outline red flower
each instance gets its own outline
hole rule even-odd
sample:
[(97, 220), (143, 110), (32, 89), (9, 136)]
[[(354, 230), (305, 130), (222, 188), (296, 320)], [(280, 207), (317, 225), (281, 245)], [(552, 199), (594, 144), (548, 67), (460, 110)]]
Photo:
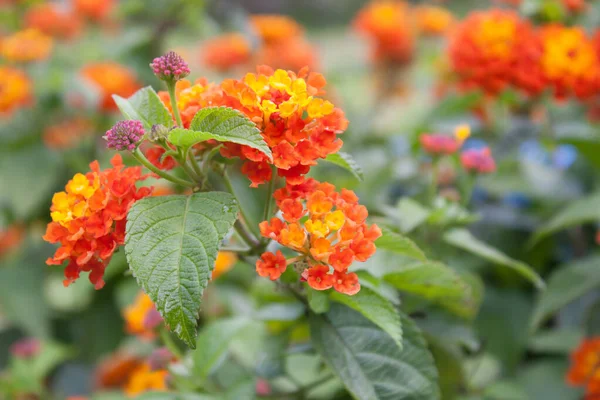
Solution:
[(65, 271), (65, 286), (77, 280), (81, 272), (89, 272), (89, 280), (99, 289), (104, 285), (103, 276), (105, 268), (117, 247), (124, 244), (126, 216), (134, 202), (151, 194), (152, 188), (144, 187), (138, 189), (135, 184), (146, 177), (142, 175), (141, 167), (125, 168), (120, 155), (115, 155), (111, 161), (113, 168), (101, 171), (97, 160), (90, 164), (91, 171), (85, 175), (77, 173), (66, 186), (66, 191), (57, 193), (53, 197), (51, 211), (52, 222), (48, 224), (44, 240), (53, 243), (61, 243), (53, 257), (47, 260), (47, 265), (60, 265), (68, 261)]
[(268, 252), (262, 254), (260, 259), (256, 262), (256, 269), (258, 274), (263, 277), (268, 277), (272, 280), (276, 280), (285, 272), (287, 265), (286, 260), (281, 251), (277, 251), (277, 253), (275, 254)]
[(496, 169), (496, 165), (494, 160), (492, 157), (490, 149), (486, 147), (482, 149), (473, 149), (467, 150), (462, 153), (460, 157), (463, 168), (470, 172), (474, 172), (482, 174), (493, 173)]

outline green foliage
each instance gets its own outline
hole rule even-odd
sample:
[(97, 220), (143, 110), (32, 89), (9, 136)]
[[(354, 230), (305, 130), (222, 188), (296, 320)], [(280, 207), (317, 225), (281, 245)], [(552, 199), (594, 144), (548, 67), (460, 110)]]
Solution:
[(146, 130), (149, 131), (153, 125), (162, 125), (166, 127), (170, 127), (174, 124), (171, 115), (152, 87), (148, 86), (137, 91), (134, 95), (127, 99), (113, 94), (113, 99), (126, 119), (133, 120), (138, 120), (142, 122)]
[(177, 146), (184, 148), (188, 148), (198, 143), (208, 140), (215, 140), (221, 142), (231, 142), (247, 146), (258, 150), (265, 154), (271, 159), (272, 157), (271, 151), (265, 142), (259, 130), (253, 122), (246, 116), (239, 111), (225, 107), (208, 107), (200, 110), (194, 117), (190, 125), (190, 130), (178, 128), (171, 131), (168, 137), (169, 142)]
[(407, 257), (421, 261), (426, 261), (427, 259), (423, 252), (412, 240), (385, 227), (381, 227), (382, 232), (382, 236), (375, 241), (375, 243), (378, 249), (385, 250)]
[(432, 357), (420, 332), (411, 320), (401, 315), (404, 331), (404, 347), (402, 351), (391, 337), (359, 313), (340, 304), (332, 304), (330, 311), (322, 315), (310, 314), (309, 319), (312, 339), (316, 348), (324, 358), (327, 364), (342, 381), (350, 393), (357, 399), (430, 400), (441, 399), (437, 384), (437, 374)]
[(471, 253), (495, 264), (507, 267), (513, 269), (521, 275), (529, 280), (539, 289), (543, 289), (545, 285), (542, 279), (531, 267), (524, 263), (513, 259), (509, 257), (497, 249), (481, 241), (473, 236), (467, 229), (457, 228), (449, 231), (444, 234), (444, 240), (448, 243)]
[(237, 217), (238, 207), (234, 197), (227, 193), (211, 192), (209, 193), (198, 193), (188, 196), (181, 195), (146, 198), (135, 203), (128, 216), (125, 250), (130, 267), (139, 283), (156, 304), (159, 311), (169, 326), (186, 344), (194, 349), (198, 314), (200, 309), (201, 297), (210, 277), (221, 241), (232, 227)]
[(359, 181), (364, 181), (364, 175), (362, 169), (358, 163), (354, 160), (350, 154), (343, 152), (339, 152), (328, 155), (324, 160), (338, 166), (344, 169), (349, 172)]

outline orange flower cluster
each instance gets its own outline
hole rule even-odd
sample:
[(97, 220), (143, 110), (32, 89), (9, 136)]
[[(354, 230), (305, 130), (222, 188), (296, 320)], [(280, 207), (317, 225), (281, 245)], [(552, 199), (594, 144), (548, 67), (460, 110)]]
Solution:
[(410, 8), (407, 3), (400, 1), (387, 0), (383, 1), (375, 1), (368, 4), (360, 11), (354, 21), (354, 28), (360, 33), (368, 37), (374, 44), (372, 56), (375, 61), (390, 62), (397, 64), (406, 64), (412, 60), (414, 51), (415, 33), (415, 28), (411, 20)]
[(66, 8), (61, 7), (58, 3), (46, 2), (31, 6), (26, 12), (24, 16), (25, 27), (34, 28), (50, 36), (61, 39), (71, 39), (80, 35), (83, 27), (83, 22), (78, 14)]
[(53, 44), (53, 39), (40, 31), (36, 29), (29, 28), (15, 33), (7, 37), (0, 39), (0, 55), (10, 62), (24, 62), (39, 61), (47, 59), (51, 51)]
[(214, 280), (221, 276), (230, 270), (234, 266), (238, 259), (236, 253), (223, 251), (224, 252), (219, 252), (216, 259), (214, 268), (212, 272), (212, 280)]
[(285, 259), (281, 251), (264, 253), (255, 265), (259, 275), (274, 280), (280, 277), (290, 263), (302, 261), (309, 265), (302, 273), (302, 277), (315, 290), (325, 290), (332, 287), (338, 292), (350, 295), (356, 294), (360, 289), (359, 277), (354, 273), (349, 273), (348, 269), (355, 260), (364, 262), (376, 252), (374, 241), (381, 236), (381, 230), (375, 225), (367, 226), (366, 221), (368, 214), (366, 207), (358, 203), (358, 198), (353, 191), (344, 189), (339, 193), (335, 191), (335, 187), (329, 183), (320, 183), (310, 178), (302, 184), (293, 186), (289, 185), (276, 191), (274, 195), (284, 220), (273, 218), (269, 221), (263, 221), (260, 225), (261, 234), (299, 253), (300, 257), (289, 260)]
[(99, 106), (102, 111), (110, 112), (118, 109), (111, 95), (118, 95), (126, 98), (134, 94), (141, 86), (133, 72), (124, 66), (111, 62), (103, 62), (87, 65), (81, 71), (81, 75), (96, 87), (100, 95), (100, 101)]
[(13, 250), (21, 244), (23, 240), (25, 235), (25, 231), (22, 225), (9, 225), (6, 229), (0, 229), (0, 258)]
[(0, 116), (3, 114), (7, 114), (17, 109), (30, 103), (32, 98), (32, 83), (25, 73), (18, 69), (6, 66), (0, 66)]
[(123, 315), (126, 322), (126, 332), (130, 334), (137, 335), (145, 339), (153, 339), (156, 335), (155, 330), (163, 321), (154, 304), (148, 295), (141, 291), (140, 290), (134, 302), (124, 310)]
[(581, 29), (576, 27), (572, 28), (556, 24), (535, 28), (513, 11), (496, 9), (488, 11), (471, 13), (456, 29), (450, 43), (448, 53), (452, 70), (457, 77), (462, 88), (469, 89), (479, 89), (490, 95), (495, 95), (510, 87), (518, 89), (531, 96), (536, 96), (548, 89), (558, 98), (563, 98), (573, 95), (582, 100), (590, 98), (600, 89), (600, 54), (596, 51), (593, 40)]
[(221, 71), (227, 71), (237, 67), (244, 67), (248, 70), (250, 65), (270, 65), (276, 68), (298, 70), (304, 67), (315, 68), (317, 64), (317, 57), (315, 48), (305, 39), (302, 27), (295, 21), (289, 17), (280, 15), (256, 15), (251, 17), (250, 23), (260, 40), (259, 46), (253, 46), (250, 40), (240, 33), (232, 33), (219, 36), (205, 43), (201, 53), (203, 62), (206, 66)]
[(167, 381), (169, 374), (167, 370), (161, 369), (154, 370), (150, 364), (147, 362), (138, 367), (132, 372), (126, 385), (125, 386), (125, 393), (130, 397), (135, 397), (140, 394), (148, 391), (161, 392), (168, 391)]
[(51, 149), (61, 150), (75, 147), (84, 138), (92, 135), (93, 131), (93, 124), (88, 120), (81, 117), (76, 117), (74, 118), (68, 119), (48, 127), (44, 130), (43, 139), (46, 146)]
[(441, 7), (429, 5), (415, 7), (415, 15), (418, 33), (427, 36), (440, 36), (446, 34), (450, 29), (454, 22), (454, 16), (446, 9)]
[(105, 20), (107, 16), (111, 13), (114, 8), (116, 4), (116, 0), (73, 0), (73, 6), (76, 12), (80, 15), (90, 19), (94, 21), (100, 21)]
[[(289, 184), (299, 184), (303, 182), (304, 176), (318, 160), (338, 151), (342, 145), (342, 141), (336, 137), (347, 128), (347, 122), (342, 111), (320, 96), (324, 93), (322, 89), (327, 82), (321, 74), (309, 72), (307, 68), (303, 69), (297, 74), (290, 71), (274, 70), (268, 67), (260, 67), (257, 74), (249, 73), (241, 80), (227, 79), (218, 86), (199, 81), (194, 85), (184, 81), (178, 86), (178, 107), (186, 128), (199, 109), (210, 106), (227, 106), (241, 111), (256, 123), (273, 154), (272, 162), (265, 154), (249, 147), (227, 142), (221, 149), (221, 153), (225, 158), (238, 157), (245, 161), (241, 171), (252, 181), (252, 188), (269, 181), (272, 177), (271, 163), (275, 166), (278, 175), (285, 178)], [(167, 93), (159, 94), (170, 109)]]
[(576, 386), (585, 386), (586, 393), (585, 400), (599, 399), (600, 395), (600, 337), (585, 339), (575, 351), (571, 355), (571, 367), (568, 372), (566, 378), (567, 383)]
[(144, 179), (141, 167), (125, 168), (120, 155), (116, 155), (111, 160), (112, 168), (101, 171), (97, 160), (90, 164), (91, 171), (85, 175), (78, 173), (66, 185), (65, 191), (56, 193), (52, 198), (51, 215), (52, 221), (48, 225), (44, 239), (50, 243), (61, 243), (53, 257), (47, 260), (47, 265), (59, 265), (68, 260), (68, 264), (64, 272), (66, 286), (75, 281), (82, 271), (90, 272), (89, 278), (98, 290), (104, 285), (103, 277), (104, 271), (117, 247), (124, 244), (126, 219), (127, 213), (134, 202), (151, 194), (152, 189), (147, 187), (136, 188), (136, 183)]

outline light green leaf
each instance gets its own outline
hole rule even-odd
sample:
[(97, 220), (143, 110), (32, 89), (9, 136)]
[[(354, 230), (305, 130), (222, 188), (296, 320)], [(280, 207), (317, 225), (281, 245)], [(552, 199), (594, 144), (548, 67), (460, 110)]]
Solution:
[(545, 285), (542, 279), (529, 265), (511, 258), (497, 249), (481, 241), (473, 236), (467, 229), (461, 228), (456, 228), (449, 231), (444, 234), (444, 241), (456, 247), (460, 248), (495, 264), (511, 268), (530, 281), (539, 289), (543, 289)]
[(466, 282), (452, 269), (440, 263), (428, 261), (429, 262), (416, 263), (402, 266), (400, 270), (391, 273), (384, 276), (383, 280), (389, 283), (401, 291), (421, 297), (439, 305), (459, 315), (470, 318), (475, 315), (479, 307), (479, 299), (476, 298), (470, 285)]
[(212, 139), (221, 142), (231, 142), (247, 146), (258, 150), (265, 154), (272, 160), (272, 154), (255, 123), (242, 113), (237, 110), (226, 107), (208, 107), (200, 110), (194, 117), (190, 125), (190, 130), (177, 128), (171, 131), (168, 138), (169, 142), (177, 146), (187, 148), (204, 141)]
[(350, 296), (336, 292), (332, 292), (330, 296), (333, 301), (343, 304), (359, 312), (373, 323), (378, 326), (390, 335), (399, 347), (402, 348), (402, 327), (400, 317), (398, 312), (391, 302), (374, 291), (368, 288), (363, 286), (357, 294)]
[(564, 208), (539, 229), (537, 231), (531, 241), (533, 245), (545, 237), (560, 230), (590, 222), (596, 222), (600, 220), (600, 193), (595, 193), (588, 196), (584, 197), (572, 202)]
[(528, 347), (530, 351), (538, 353), (568, 355), (579, 345), (584, 338), (584, 331), (570, 328), (557, 329), (553, 329), (538, 333), (530, 338)]
[(139, 90), (130, 97), (126, 99), (117, 95), (113, 95), (113, 99), (122, 113), (127, 119), (134, 120), (138, 120), (142, 122), (146, 130), (150, 130), (153, 125), (163, 125), (169, 128), (173, 125), (173, 120), (170, 113), (152, 87), (148, 86)]
[(199, 379), (204, 381), (226, 353), (233, 339), (242, 332), (250, 323), (249, 319), (241, 317), (219, 320), (203, 328), (198, 337), (197, 344), (197, 349), (193, 352), (192, 356), (194, 368), (194, 375)]
[(536, 330), (547, 318), (560, 309), (590, 291), (600, 286), (600, 255), (594, 255), (581, 260), (570, 263), (561, 267), (552, 274), (548, 280), (547, 289), (540, 294), (536, 305), (532, 314), (530, 326), (532, 331)]
[(430, 210), (414, 200), (407, 197), (398, 201), (397, 208), (397, 215), (400, 228), (404, 233), (408, 233), (426, 221), (432, 211)]
[(350, 154), (343, 152), (339, 152), (328, 155), (325, 159), (325, 161), (332, 163), (346, 170), (352, 174), (357, 180), (362, 181), (364, 180), (364, 177), (362, 169), (358, 163), (354, 160)]
[(411, 240), (404, 236), (393, 231), (386, 227), (382, 227), (382, 236), (375, 241), (375, 244), (378, 249), (385, 250), (421, 261), (426, 261), (427, 258), (421, 249)]
[(353, 397), (360, 400), (435, 400), (441, 398), (437, 382), (438, 377), (433, 359), (419, 330), (409, 318), (401, 315), (402, 325), (404, 329), (404, 347), (402, 351), (391, 336), (356, 311), (337, 303), (333, 303), (329, 312), (325, 314), (310, 314), (309, 319), (310, 330), (314, 345), (331, 369), (336, 373)]
[(318, 314), (324, 313), (328, 311), (330, 307), (330, 301), (327, 293), (323, 291), (316, 290), (309, 287), (307, 287), (307, 291), (308, 305), (312, 311)]
[(139, 283), (154, 302), (170, 329), (191, 347), (195, 347), (196, 328), (202, 293), (208, 282), (222, 240), (232, 227), (237, 217), (238, 207), (236, 200), (232, 195), (222, 192), (211, 192), (207, 193), (197, 193), (190, 196), (177, 195), (145, 198), (135, 203), (128, 214), (125, 250), (129, 265)]

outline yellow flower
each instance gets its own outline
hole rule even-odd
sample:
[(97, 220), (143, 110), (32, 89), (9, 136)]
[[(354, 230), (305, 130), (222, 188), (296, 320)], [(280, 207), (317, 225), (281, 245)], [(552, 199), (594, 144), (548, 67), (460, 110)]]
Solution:
[(212, 278), (213, 280), (217, 278), (230, 270), (234, 266), (238, 259), (236, 253), (223, 251), (218, 253), (215, 264), (212, 274)]
[(471, 134), (470, 127), (468, 124), (461, 124), (455, 128), (454, 134), (455, 138), (461, 142), (462, 142), (467, 139), (470, 135)]
[(337, 210), (331, 213), (330, 213), (325, 217), (325, 221), (330, 230), (334, 231), (340, 229), (343, 225), (345, 222), (345, 215), (342, 210)]
[(310, 118), (320, 118), (327, 115), (331, 114), (334, 110), (334, 105), (330, 102), (326, 100), (320, 98), (316, 98), (311, 100), (307, 107), (307, 111)]
[(306, 230), (312, 235), (318, 238), (324, 237), (328, 235), (330, 230), (327, 224), (320, 220), (309, 220), (305, 222)]

